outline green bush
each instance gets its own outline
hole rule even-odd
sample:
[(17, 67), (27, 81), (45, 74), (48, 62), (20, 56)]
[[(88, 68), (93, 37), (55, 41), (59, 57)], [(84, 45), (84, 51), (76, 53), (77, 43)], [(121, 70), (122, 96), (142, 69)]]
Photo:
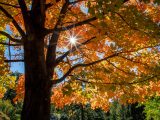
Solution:
[(12, 105), (10, 101), (7, 100), (3, 101), (5, 100), (0, 100), (0, 118), (2, 118), (2, 120), (20, 120), (21, 106), (21, 104), (17, 104), (14, 106)]

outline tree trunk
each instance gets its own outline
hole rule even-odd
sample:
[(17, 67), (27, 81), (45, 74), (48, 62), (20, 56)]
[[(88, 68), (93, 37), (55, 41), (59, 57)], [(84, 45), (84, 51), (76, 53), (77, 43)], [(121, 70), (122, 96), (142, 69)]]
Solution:
[(30, 39), (27, 40), (24, 44), (24, 50), (25, 70), (25, 94), (23, 107), (21, 115), (21, 120), (49, 120), (50, 118), (50, 91), (51, 87), (49, 82), (50, 82), (48, 75), (47, 75), (45, 58), (44, 51), (44, 37), (37, 34), (34, 34), (36, 35), (32, 37), (30, 34)]
[(84, 109), (82, 103), (80, 104), (81, 112), (81, 120), (85, 120), (84, 111)]

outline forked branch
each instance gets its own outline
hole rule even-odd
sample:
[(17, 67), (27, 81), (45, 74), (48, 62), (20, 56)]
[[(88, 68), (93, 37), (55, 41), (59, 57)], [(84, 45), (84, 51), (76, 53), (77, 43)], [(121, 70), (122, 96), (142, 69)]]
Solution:
[(82, 64), (78, 64), (70, 68), (67, 73), (63, 74), (65, 75), (63, 76), (59, 79), (53, 81), (53, 84), (56, 84), (61, 82), (67, 77), (71, 74), (69, 73), (73, 73), (71, 72), (77, 68), (82, 67), (87, 67), (93, 65), (94, 65), (101, 62), (114, 57), (117, 56), (118, 56), (119, 53), (114, 53), (116, 54), (113, 54), (104, 58), (90, 63)]
[[(136, 52), (143, 49), (154, 47), (159, 46), (159, 44), (157, 45), (151, 46), (147, 46), (134, 50), (126, 51), (122, 51), (117, 53), (113, 53), (113, 54), (108, 56), (104, 58), (90, 63), (78, 64), (72, 67), (60, 78), (56, 80), (53, 80), (52, 84), (56, 84), (61, 82), (72, 73), (72, 71), (80, 67), (87, 67), (93, 65), (94, 65), (103, 61), (105, 61), (109, 59), (120, 55), (120, 54), (124, 54), (129, 53)], [(136, 83), (135, 81), (134, 84)]]

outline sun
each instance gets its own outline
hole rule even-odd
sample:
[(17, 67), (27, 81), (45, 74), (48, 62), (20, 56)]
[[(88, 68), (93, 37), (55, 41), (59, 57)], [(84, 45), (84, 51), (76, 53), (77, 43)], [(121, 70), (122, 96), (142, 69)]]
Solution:
[(71, 36), (70, 35), (69, 40), (70, 43), (75, 45), (77, 41), (77, 40), (76, 36)]
[(75, 31), (67, 31), (65, 35), (62, 37), (66, 39), (68, 44), (64, 47), (66, 47), (69, 48), (67, 47), (73, 48), (73, 47), (77, 49), (75, 50), (78, 50), (77, 46), (81, 44), (79, 41), (80, 40), (83, 38), (79, 35), (82, 31), (81, 30), (75, 33)]
[(68, 34), (67, 37), (65, 37), (68, 41), (68, 45), (66, 46), (70, 46), (72, 49), (73, 45), (75, 47), (79, 44), (81, 43), (77, 42), (81, 39), (79, 38), (78, 34), (71, 33), (73, 34)]

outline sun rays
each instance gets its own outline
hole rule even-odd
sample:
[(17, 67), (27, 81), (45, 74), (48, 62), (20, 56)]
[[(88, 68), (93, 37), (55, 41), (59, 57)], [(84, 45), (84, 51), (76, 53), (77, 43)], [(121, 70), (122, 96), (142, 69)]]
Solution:
[(83, 39), (82, 38), (79, 34), (81, 33), (81, 29), (78, 33), (76, 33), (73, 31), (71, 31), (67, 32), (65, 36), (62, 36), (67, 40), (67, 44), (66, 47), (70, 49), (74, 47), (77, 49), (75, 50), (78, 50), (77, 45), (81, 44), (80, 43), (79, 40)]

